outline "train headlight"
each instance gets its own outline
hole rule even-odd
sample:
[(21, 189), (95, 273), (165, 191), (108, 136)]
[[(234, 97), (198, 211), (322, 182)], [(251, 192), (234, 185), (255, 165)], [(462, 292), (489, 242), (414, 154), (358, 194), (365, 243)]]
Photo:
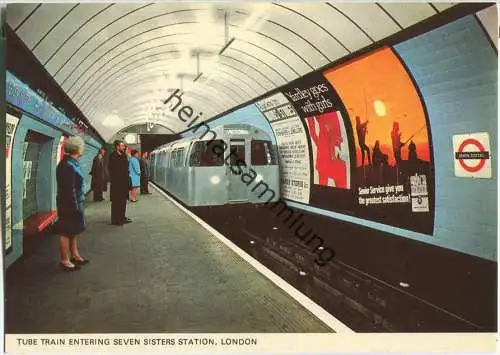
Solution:
[(213, 176), (210, 178), (210, 182), (213, 184), (219, 184), (220, 182), (220, 178), (217, 176)]
[(263, 178), (264, 177), (260, 174), (257, 174), (256, 179), (255, 177), (255, 182), (260, 182)]

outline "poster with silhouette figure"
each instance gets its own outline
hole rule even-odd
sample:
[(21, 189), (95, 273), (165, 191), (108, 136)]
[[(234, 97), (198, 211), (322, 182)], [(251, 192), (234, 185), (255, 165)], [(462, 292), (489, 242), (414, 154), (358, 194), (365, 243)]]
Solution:
[(384, 48), (325, 71), (324, 75), (338, 94), (351, 129), (354, 148), (352, 160), (352, 184), (353, 198), (352, 213), (360, 217), (432, 235), (434, 216), (434, 180), (430, 131), (424, 105), (414, 84), (404, 66), (391, 48)]
[(350, 189), (350, 156), (347, 136), (343, 120), (340, 112), (336, 111), (316, 116), (307, 117), (306, 120), (311, 141), (313, 161), (314, 177), (314, 184), (323, 186), (327, 186), (345, 189)]

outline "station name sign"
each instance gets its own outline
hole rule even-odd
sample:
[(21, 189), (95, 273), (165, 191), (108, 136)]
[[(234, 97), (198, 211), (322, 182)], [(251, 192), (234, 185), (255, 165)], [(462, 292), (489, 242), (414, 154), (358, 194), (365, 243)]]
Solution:
[(6, 71), (6, 101), (13, 105), (58, 128), (70, 135), (84, 135), (84, 138), (87, 143), (100, 148), (101, 144), (96, 139), (86, 134), (83, 125), (79, 125), (55, 108), (52, 104), (35, 92), (11, 73)]

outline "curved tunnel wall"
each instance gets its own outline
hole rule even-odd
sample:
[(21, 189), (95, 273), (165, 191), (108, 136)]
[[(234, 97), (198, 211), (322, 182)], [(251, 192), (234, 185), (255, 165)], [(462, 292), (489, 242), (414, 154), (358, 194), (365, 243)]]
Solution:
[[(469, 16), (394, 47), (412, 73), (424, 99), (432, 129), (435, 161), (436, 191), (436, 222), (434, 235), (438, 244), (496, 261), (497, 201), (497, 176), (493, 173), (493, 179), (462, 179), (454, 177), (452, 137), (455, 134), (481, 132), (490, 132), (490, 145), (492, 153), (497, 151), (496, 133), (498, 129), (497, 124), (497, 56), (478, 22), (474, 16)], [(492, 169), (494, 173), (497, 169), (497, 160), (492, 158)]]
[[(101, 145), (95, 138), (81, 132), (72, 120), (56, 109), (12, 74), (7, 71), (6, 80), (6, 97), (9, 119), (17, 121), (14, 137), (10, 143), (11, 183), (11, 203), (10, 216), (11, 220), (6, 224), (11, 226), (10, 242), (4, 244), (7, 250), (5, 259), (7, 268), (23, 254), (24, 222), (32, 212), (46, 212), (56, 210), (56, 178), (55, 173), (62, 141), (64, 136), (77, 135), (83, 136), (85, 143), (84, 154), (80, 160), (84, 177), (84, 189), (87, 193), (90, 189), (90, 171), (93, 159)], [(37, 136), (40, 143), (39, 149), (35, 150), (34, 156), (27, 156), (27, 141), (33, 136)], [(26, 199), (27, 194), (36, 191), (34, 199)], [(28, 200), (33, 206), (27, 211), (25, 206)], [(36, 174), (36, 179), (29, 175)], [(33, 178), (31, 185), (28, 181)], [(33, 170), (32, 165), (37, 165)], [(28, 190), (28, 186), (33, 187)]]
[[(282, 180), (282, 198), (290, 205), (297, 208), (381, 230), (398, 237), (408, 238), (495, 261), (497, 257), (496, 236), (496, 190), (497, 178), (493, 172), (493, 179), (467, 179), (455, 177), (452, 135), (480, 132), (489, 132), (491, 151), (496, 151), (497, 114), (497, 55), (480, 23), (474, 15), (469, 15), (451, 23), (393, 46), (379, 49), (343, 64), (304, 76), (258, 102), (239, 109), (209, 122), (212, 127), (223, 123), (242, 122), (260, 125), (270, 122), (277, 140), (282, 165), (286, 164), (284, 179), (295, 178), (294, 188), (287, 187), (287, 182)], [(373, 110), (372, 118), (383, 116), (379, 111), (387, 111), (386, 115), (394, 121), (410, 120), (408, 125), (401, 124), (402, 141), (406, 141), (400, 157), (408, 165), (410, 139), (416, 145), (417, 167), (409, 174), (402, 176), (396, 165), (387, 124), (383, 125), (385, 134), (378, 128), (381, 151), (386, 154), (392, 177), (366, 177), (366, 168), (361, 168), (355, 116), (366, 114), (366, 110)], [(311, 137), (313, 117), (317, 120), (315, 131), (318, 136), (320, 121), (337, 131), (335, 145), (341, 161), (339, 170), (344, 177), (336, 182), (325, 180), (322, 187), (318, 178), (316, 137)], [(369, 181), (372, 187), (388, 185), (393, 189), (402, 189), (397, 196), (393, 190), (387, 195), (396, 195), (401, 203), (376, 204), (371, 210), (360, 207), (359, 187), (369, 188)], [(346, 72), (345, 78), (350, 78), (360, 67), (365, 60), (365, 74), (373, 80), (355, 82), (349, 93), (340, 73), (350, 65), (355, 69)], [(422, 206), (413, 206), (410, 175), (419, 175), (417, 190), (425, 185), (424, 194), (427, 202)], [(368, 141), (373, 127), (368, 126), (367, 143), (372, 155), (374, 140)], [(294, 154), (295, 162), (283, 157), (283, 151)], [(365, 103), (353, 98), (364, 91)], [(372, 59), (383, 54), (388, 58), (377, 61)], [(492, 158), (492, 171), (496, 172), (496, 161)], [(255, 108), (259, 108), (260, 115), (255, 114)], [(394, 73), (395, 66), (399, 66), (398, 73)], [(386, 104), (372, 104), (376, 100)], [(378, 80), (385, 75), (385, 82)], [(391, 116), (397, 110), (397, 118)], [(420, 186), (422, 176), (425, 184)]]

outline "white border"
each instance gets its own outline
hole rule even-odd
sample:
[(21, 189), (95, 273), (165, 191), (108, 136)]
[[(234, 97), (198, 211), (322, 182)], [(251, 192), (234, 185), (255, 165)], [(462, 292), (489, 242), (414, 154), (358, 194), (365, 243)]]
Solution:
[(308, 297), (299, 291), (244, 251), (193, 213), (188, 210), (155, 185), (150, 183), (158, 192), (167, 198), (186, 214), (192, 218), (208, 231), (216, 237), (237, 254), (251, 265), (258, 271), (279, 287), (298, 302), (308, 309), (312, 313), (323, 322), (331, 328), (338, 334), (355, 334), (355, 332), (337, 319), (328, 312), (313, 301)]

